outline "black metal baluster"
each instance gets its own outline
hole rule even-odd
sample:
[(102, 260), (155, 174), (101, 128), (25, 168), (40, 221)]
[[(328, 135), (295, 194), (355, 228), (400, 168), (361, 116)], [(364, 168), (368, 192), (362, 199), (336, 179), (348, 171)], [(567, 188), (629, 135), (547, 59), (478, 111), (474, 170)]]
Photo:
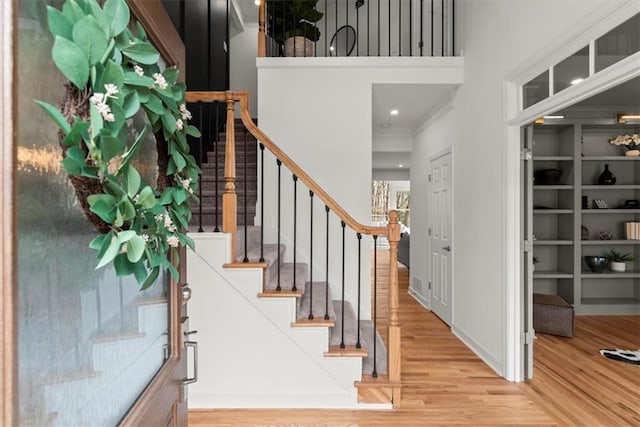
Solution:
[(399, 28), (398, 32), (399, 40), (398, 44), (399, 46), (399, 56), (402, 56), (401, 44), (402, 30), (402, 24), (401, 26), (402, 18), (402, 7), (401, 9), (402, 0), (399, 0), (398, 4), (399, 18)]
[(380, 0), (378, 0), (378, 4), (377, 17), (378, 21), (377, 30), (378, 48), (378, 52), (377, 56), (380, 56), (380, 52), (381, 50), (380, 45), (381, 41), (380, 28), (380, 21), (381, 23), (380, 14)]
[(451, 56), (455, 56), (455, 0), (451, 0), (451, 41), (452, 39), (451, 48), (451, 53), (450, 51)]
[(345, 227), (346, 225), (344, 221), (341, 221), (342, 233), (342, 282), (341, 305), (341, 339), (340, 348), (345, 349), (344, 336), (344, 330), (345, 316), (344, 312), (345, 308)]
[(248, 189), (247, 185), (248, 169), (248, 164), (247, 153), (248, 149), (247, 134), (246, 127), (244, 130), (244, 255), (243, 262), (249, 262), (248, 253), (248, 212), (247, 214), (248, 202), (247, 195)]
[(313, 202), (314, 194), (312, 190), (309, 190), (310, 202), (310, 249), (309, 256), (310, 260), (309, 264), (310, 282), (309, 290), (310, 294), (310, 300), (308, 320), (313, 320), (314, 316), (313, 315)]
[(357, 232), (358, 246), (358, 262), (357, 285), (358, 288), (357, 293), (357, 335), (356, 348), (361, 348), (360, 335), (360, 325), (361, 303), (361, 246), (362, 234)]
[(420, 9), (419, 14), (420, 18), (420, 33), (419, 50), (420, 56), (423, 56), (424, 38), (424, 30), (423, 26), (424, 16), (423, 17), (424, 9), (424, 0), (420, 0)]
[(433, 58), (434, 54), (434, 0), (431, 0), (431, 55)]
[(445, 36), (445, 26), (444, 5), (444, 0), (441, 0), (441, 56), (445, 56), (445, 52), (444, 48), (445, 44), (444, 40)]
[[(336, 1), (335, 10), (335, 23), (334, 34), (337, 33), (338, 25), (338, 5)], [(336, 39), (336, 44), (337, 45), (333, 46), (333, 50), (334, 56), (338, 57), (338, 48), (337, 50), (338, 45), (337, 38)], [(331, 50), (331, 45), (330, 48)]]
[(261, 223), (260, 230), (260, 255), (259, 262), (265, 262), (264, 255), (264, 224), (265, 226), (264, 217), (264, 153), (265, 147), (263, 143), (259, 143), (259, 147), (261, 152), (261, 163), (260, 170), (261, 168), (260, 189), (260, 200), (261, 204), (260, 209), (260, 219)]
[(373, 293), (374, 291), (373, 312), (373, 366), (372, 377), (377, 379), (377, 365), (376, 361), (377, 345), (376, 339), (377, 329), (377, 241), (378, 235), (373, 235), (374, 243), (374, 286)]
[(293, 223), (293, 282), (292, 291), (297, 291), (296, 280), (296, 270), (297, 248), (297, 184), (298, 178), (294, 173), (293, 177), (294, 187), (293, 202), (294, 206)]
[(215, 164), (214, 169), (215, 204), (214, 211), (215, 220), (214, 221), (215, 225), (214, 232), (220, 232), (218, 218), (219, 211), (218, 194), (218, 161), (219, 153), (218, 155), (219, 146), (218, 148), (219, 138), (219, 111), (218, 100), (213, 104), (215, 108), (215, 129), (214, 150), (214, 160)]
[(388, 49), (388, 56), (391, 56), (391, 0), (388, 0)]
[(370, 1), (367, 1), (367, 56), (370, 56), (370, 26), (371, 28), (370, 21)]
[[(345, 25), (348, 26), (349, 24), (349, 0), (346, 0), (345, 3)], [(348, 50), (349, 44), (349, 33), (347, 30), (347, 42), (346, 44)], [(347, 51), (345, 51), (345, 56), (349, 56), (349, 52)]]
[(324, 51), (325, 57), (331, 56), (329, 54), (329, 50), (328, 23), (327, 4), (328, 0), (325, 0), (324, 5), (324, 22), (325, 26), (324, 30), (325, 38), (325, 53)]
[(276, 291), (281, 291), (281, 253), (280, 249), (281, 239), (281, 169), (282, 163), (278, 158), (276, 161), (278, 170), (277, 175), (277, 237), (277, 282)]
[(409, 29), (409, 56), (413, 56), (412, 31), (413, 22), (412, 21), (412, 12), (413, 6), (411, 2), (409, 4), (409, 24), (410, 22)]
[[(202, 194), (203, 190), (203, 175), (202, 173), (204, 161), (203, 160), (203, 135), (199, 139), (199, 153), (200, 159), (199, 159), (201, 170), (199, 177), (198, 196), (199, 194), (198, 215), (198, 220), (199, 226), (197, 232), (204, 232), (202, 225), (203, 203), (203, 198)], [(203, 103), (200, 101), (198, 101), (199, 117), (199, 128), (203, 130)]]
[(326, 218), (326, 253), (325, 276), (326, 280), (325, 295), (325, 312), (324, 319), (329, 320), (328, 310), (329, 298), (328, 293), (329, 295), (329, 216), (330, 208), (325, 204)]
[(359, 27), (359, 8), (363, 5), (357, 1), (356, 1), (355, 5), (356, 9), (356, 56), (359, 57), (359, 40), (360, 36)]

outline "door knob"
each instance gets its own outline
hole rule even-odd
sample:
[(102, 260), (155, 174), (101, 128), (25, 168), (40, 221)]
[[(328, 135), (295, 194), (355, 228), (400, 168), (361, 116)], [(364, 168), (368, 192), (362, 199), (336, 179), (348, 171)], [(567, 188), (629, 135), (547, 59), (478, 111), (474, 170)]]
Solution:
[(449, 252), (451, 251), (451, 247), (448, 245), (444, 247), (442, 247), (442, 249), (447, 251)]
[(192, 291), (190, 287), (189, 287), (187, 283), (185, 283), (181, 288), (183, 303), (185, 303), (189, 301), (191, 299), (192, 295)]

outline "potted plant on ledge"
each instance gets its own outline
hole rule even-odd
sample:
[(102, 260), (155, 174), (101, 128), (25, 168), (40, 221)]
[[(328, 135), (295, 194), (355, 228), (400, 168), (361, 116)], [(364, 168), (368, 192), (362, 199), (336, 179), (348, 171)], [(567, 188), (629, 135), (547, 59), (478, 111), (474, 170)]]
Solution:
[(323, 17), (323, 13), (319, 12), (316, 8), (318, 0), (270, 0), (267, 4), (267, 13), (268, 17), (267, 32), (281, 47), (281, 52), (283, 56), (313, 56), (313, 43), (319, 40), (320, 36), (320, 32), (315, 24)]
[(634, 261), (634, 257), (629, 253), (622, 254), (614, 249), (609, 250), (611, 251), (606, 251), (603, 255), (611, 260), (610, 266), (612, 271), (617, 272), (626, 272), (626, 262), (630, 262)]

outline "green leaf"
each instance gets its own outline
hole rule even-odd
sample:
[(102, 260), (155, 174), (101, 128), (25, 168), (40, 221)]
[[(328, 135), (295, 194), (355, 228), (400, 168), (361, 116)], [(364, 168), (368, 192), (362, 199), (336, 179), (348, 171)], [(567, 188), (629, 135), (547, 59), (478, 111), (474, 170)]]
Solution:
[(115, 257), (114, 262), (114, 267), (117, 276), (126, 276), (135, 273), (135, 264), (131, 263), (128, 258), (128, 253), (126, 254), (120, 253)]
[(101, 249), (107, 236), (110, 236), (110, 234), (103, 234), (105, 235), (100, 235), (95, 237), (89, 244), (89, 247), (95, 250), (97, 250)]
[(121, 209), (116, 208), (115, 211), (115, 220), (113, 221), (113, 225), (117, 227), (122, 227), (122, 226), (124, 223), (124, 218), (122, 212), (119, 210)]
[[(123, 71), (121, 66), (117, 64), (112, 60), (108, 60), (105, 66), (104, 72), (102, 74), (100, 80), (101, 83), (99, 87), (100, 88), (100, 92), (104, 91), (104, 85), (109, 84), (113, 84), (121, 88), (124, 84), (125, 80)], [(120, 97), (121, 93), (116, 96)]]
[(156, 199), (150, 186), (145, 186), (142, 190), (139, 195), (138, 202), (142, 207), (146, 209), (150, 209), (156, 206)]
[(66, 136), (69, 133), (71, 128), (70, 125), (60, 111), (55, 107), (45, 102), (36, 100), (35, 102), (49, 115), (60, 128)]
[(100, 134), (104, 126), (104, 122), (101, 114), (93, 103), (90, 103), (90, 115), (91, 133), (94, 137)]
[(138, 171), (133, 167), (128, 167), (126, 173), (126, 186), (127, 192), (129, 197), (134, 197), (137, 193), (140, 187), (141, 181), (141, 177)]
[(83, 165), (81, 175), (87, 177), (95, 179), (99, 179), (99, 175), (98, 174), (99, 169), (100, 168), (91, 166)]
[(108, 247), (104, 254), (102, 256), (98, 264), (95, 269), (98, 269), (106, 265), (114, 259), (118, 255), (120, 248), (120, 244), (117, 238), (112, 238)]
[[(151, 93), (147, 102), (143, 104), (145, 108), (146, 108), (156, 114), (161, 115), (159, 116), (164, 115), (166, 111), (159, 98), (152, 94)], [(174, 120), (174, 126), (175, 124), (175, 118)]]
[(165, 78), (165, 79), (170, 85), (174, 85), (176, 82), (179, 76), (179, 70), (175, 67), (167, 67), (162, 73), (162, 74)]
[(92, 194), (87, 197), (87, 200), (90, 206), (90, 210), (100, 217), (104, 221), (108, 223), (113, 223), (116, 217), (116, 199), (112, 196), (108, 194)]
[(71, 40), (72, 36), (72, 32), (73, 24), (62, 12), (57, 9), (47, 5), (47, 16), (49, 29), (53, 36), (59, 36), (69, 40)]
[(73, 40), (82, 50), (89, 61), (89, 65), (94, 65), (102, 59), (108, 45), (108, 39), (104, 32), (97, 22), (95, 18), (91, 16), (85, 16), (73, 26)]
[(174, 201), (178, 204), (182, 204), (187, 198), (187, 192), (179, 189), (175, 191), (174, 196)]
[(119, 172), (123, 170), (127, 167), (135, 155), (140, 149), (148, 131), (148, 127), (145, 125), (140, 133), (134, 142), (128, 150), (123, 153), (122, 157), (122, 161), (118, 171)]
[(105, 237), (100, 248), (99, 247), (99, 252), (97, 256), (98, 259), (102, 258), (104, 254), (107, 250), (109, 247), (111, 243), (111, 241), (115, 239), (114, 235), (115, 234), (111, 231), (104, 235)]
[(62, 165), (69, 175), (80, 175), (82, 172), (82, 163), (80, 163), (76, 160), (71, 158), (66, 158), (61, 161)]
[(85, 14), (81, 7), (77, 3), (76, 1), (72, 0), (67, 0), (64, 4), (62, 10), (64, 14), (70, 21), (73, 24), (82, 19), (85, 15)]
[(150, 77), (145, 75), (141, 76), (136, 73), (132, 71), (128, 71), (124, 73), (124, 83), (135, 86), (141, 86), (147, 88), (154, 84), (154, 80)]
[(185, 159), (179, 152), (175, 152), (172, 156), (172, 160), (173, 159), (178, 170), (181, 170), (185, 168), (187, 164)]
[(159, 275), (160, 268), (159, 267), (154, 267), (149, 275), (142, 284), (140, 290), (142, 290), (146, 289), (152, 285), (155, 281)]
[(151, 92), (149, 88), (148, 90), (148, 86), (140, 86), (135, 88), (138, 94), (141, 104), (147, 103), (150, 98), (151, 94)]
[(132, 91), (125, 97), (123, 107), (124, 114), (125, 118), (130, 118), (134, 116), (140, 109), (140, 103), (138, 94), (136, 91)]
[(121, 132), (124, 129), (126, 132), (126, 128), (124, 128), (125, 120), (124, 113), (121, 106), (116, 102), (111, 102), (111, 109), (114, 116), (115, 121), (108, 123), (109, 133), (113, 136), (120, 136)]
[(177, 189), (173, 187), (169, 187), (164, 189), (159, 201), (160, 205), (167, 205), (172, 203), (173, 201), (174, 193)]
[(201, 133), (200, 132), (195, 126), (191, 125), (187, 125), (185, 129), (186, 134), (196, 138), (200, 138), (201, 137)]
[(122, 214), (124, 220), (127, 221), (134, 219), (136, 216), (136, 211), (135, 207), (131, 201), (128, 197), (123, 197), (118, 205), (118, 209)]
[(187, 235), (181, 235), (180, 238), (181, 242), (193, 250), (195, 250), (195, 244), (193, 240)]
[(124, 0), (107, 0), (103, 9), (107, 20), (111, 23), (110, 28), (110, 35), (114, 37), (124, 31), (128, 24), (130, 19), (130, 12)]
[(133, 60), (142, 64), (153, 64), (157, 63), (160, 58), (159, 52), (151, 45), (146, 42), (136, 42), (122, 48), (122, 53), (126, 56)]
[(95, 1), (88, 1), (88, 7), (92, 16), (96, 19), (96, 21), (105, 34), (106, 35), (110, 35), (110, 23), (107, 18), (104, 12), (100, 7)]
[[(166, 262), (167, 266), (167, 268), (171, 274), (172, 277), (176, 282), (179, 278), (179, 274), (177, 270), (172, 263), (167, 260)], [(177, 251), (172, 250), (173, 253), (176, 253)]]
[(167, 110), (166, 110), (165, 114), (162, 115), (161, 118), (163, 125), (167, 131), (171, 133), (171, 134), (175, 133), (176, 129), (176, 120), (171, 111)]
[(82, 141), (83, 137), (87, 137), (87, 131), (89, 127), (89, 122), (78, 120), (76, 120), (72, 128), (63, 141), (67, 146), (76, 146)]
[(143, 240), (141, 236), (136, 235), (128, 242), (127, 257), (130, 262), (134, 263), (139, 261), (143, 256), (146, 245), (145, 241)]
[(52, 51), (53, 60), (56, 65), (63, 75), (77, 87), (83, 89), (86, 85), (89, 78), (90, 67), (87, 58), (82, 49), (72, 42), (60, 36), (56, 36)]
[(134, 231), (130, 230), (124, 230), (126, 231), (122, 231), (118, 232), (117, 237), (118, 237), (119, 243), (124, 243), (129, 241), (137, 235), (138, 234)]
[(147, 276), (147, 271), (142, 262), (139, 262), (133, 265), (133, 273), (138, 283), (142, 283), (145, 279)]
[(147, 35), (146, 32), (143, 27), (139, 22), (136, 22), (136, 29), (138, 37), (142, 40), (146, 40), (147, 39)]
[(100, 145), (102, 152), (102, 158), (104, 162), (107, 162), (122, 152), (124, 145), (118, 138), (111, 136), (102, 136), (101, 139)]

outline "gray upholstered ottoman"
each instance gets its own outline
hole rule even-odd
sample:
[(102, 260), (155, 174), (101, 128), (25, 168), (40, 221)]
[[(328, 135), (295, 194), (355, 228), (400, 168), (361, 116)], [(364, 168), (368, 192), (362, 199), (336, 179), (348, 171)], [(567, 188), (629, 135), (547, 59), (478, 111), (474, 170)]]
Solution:
[(536, 332), (544, 333), (568, 337), (574, 336), (574, 310), (572, 306), (565, 301), (562, 297), (556, 295), (534, 294), (533, 295), (533, 325)]

